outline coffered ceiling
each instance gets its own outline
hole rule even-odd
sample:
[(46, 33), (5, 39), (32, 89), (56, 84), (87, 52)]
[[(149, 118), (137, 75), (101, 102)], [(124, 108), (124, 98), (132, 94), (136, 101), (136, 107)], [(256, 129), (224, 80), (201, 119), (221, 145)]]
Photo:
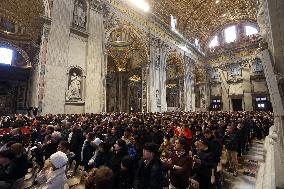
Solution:
[(256, 21), (256, 17), (258, 8), (258, 0), (147, 0), (151, 5), (153, 13), (167, 24), (170, 24), (170, 15), (176, 16), (177, 20), (177, 29), (179, 33), (190, 39), (192, 42), (195, 38), (199, 38), (202, 46), (206, 43), (209, 37), (217, 30), (224, 25), (241, 21)]
[[(24, 38), (28, 40), (36, 40), (38, 37), (40, 30), (40, 16), (43, 15), (44, 10), (43, 1), (41, 0), (1, 0), (0, 11), (0, 17), (3, 19), (1, 20), (5, 23), (2, 23), (3, 25), (8, 22), (9, 22), (9, 27), (13, 27), (12, 32), (6, 32), (6, 34), (11, 36), (15, 36), (18, 38)], [(5, 28), (2, 26), (1, 30), (5, 32)]]

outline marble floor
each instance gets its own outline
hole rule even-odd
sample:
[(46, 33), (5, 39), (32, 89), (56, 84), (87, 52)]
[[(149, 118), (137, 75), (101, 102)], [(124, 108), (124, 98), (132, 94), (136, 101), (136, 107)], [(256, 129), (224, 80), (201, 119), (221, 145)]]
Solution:
[(243, 161), (239, 165), (240, 168), (238, 170), (238, 176), (234, 176), (225, 171), (224, 172), (224, 189), (254, 189), (255, 187), (256, 179), (258, 170), (261, 164), (264, 162), (263, 157), (263, 149), (264, 141), (255, 141), (250, 147), (248, 152), (247, 154), (243, 156)]

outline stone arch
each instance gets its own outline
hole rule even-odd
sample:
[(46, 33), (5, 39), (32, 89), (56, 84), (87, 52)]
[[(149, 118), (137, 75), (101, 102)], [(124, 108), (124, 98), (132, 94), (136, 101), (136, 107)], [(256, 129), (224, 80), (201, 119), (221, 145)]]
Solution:
[(184, 110), (185, 106), (184, 92), (185, 72), (185, 65), (182, 56), (179, 52), (175, 51), (171, 51), (166, 55), (165, 59), (166, 83), (165, 81), (166, 95), (166, 100), (168, 111), (177, 111)]
[[(146, 46), (141, 33), (138, 29), (129, 24), (124, 24), (120, 23), (105, 32), (105, 49), (108, 56), (107, 61), (106, 86), (106, 111), (135, 111), (133, 112), (141, 111), (147, 112), (147, 95), (148, 85), (147, 80), (149, 73), (148, 67), (149, 61), (148, 47)], [(113, 84), (113, 80), (117, 81), (118, 88)], [(123, 88), (128, 90), (120, 90)], [(133, 100), (135, 95), (135, 103)], [(117, 91), (114, 94), (113, 91)], [(120, 92), (125, 91), (127, 92)]]
[(183, 75), (185, 74), (184, 61), (182, 57), (181, 53), (179, 53), (175, 51), (170, 51), (170, 53), (169, 51), (165, 57), (165, 68), (167, 67), (168, 63), (168, 61), (172, 60), (176, 60), (176, 61), (178, 64), (179, 69), (179, 73)]
[(71, 65), (73, 66), (69, 66), (67, 70), (67, 73), (68, 75), (71, 70), (72, 69), (76, 69), (81, 71), (83, 77), (87, 77), (86, 76), (84, 69), (82, 67), (75, 65)]
[(32, 66), (32, 63), (31, 63), (29, 55), (24, 50), (18, 46), (13, 44), (13, 43), (6, 41), (0, 41), (0, 47), (3, 47), (11, 49), (16, 51), (22, 56), (25, 61), (27, 66)]
[(149, 45), (147, 44), (147, 40), (143, 40), (143, 38), (145, 38), (145, 36), (143, 37), (142, 31), (141, 33), (137, 28), (136, 28), (128, 23), (122, 24), (124, 23), (119, 23), (107, 31), (106, 30), (105, 37), (105, 49), (107, 50), (109, 47), (109, 41), (112, 33), (116, 31), (121, 30), (127, 32), (131, 37), (132, 38), (137, 41), (137, 43), (143, 51), (143, 55), (145, 55), (145, 57), (144, 57), (147, 62), (149, 62)]

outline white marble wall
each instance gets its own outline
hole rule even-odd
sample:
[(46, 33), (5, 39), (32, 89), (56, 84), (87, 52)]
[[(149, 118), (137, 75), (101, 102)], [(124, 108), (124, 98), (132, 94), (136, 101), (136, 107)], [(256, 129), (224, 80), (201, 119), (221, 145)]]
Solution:
[(105, 110), (105, 103), (104, 105), (105, 99), (104, 93), (105, 87), (104, 81), (105, 73), (105, 57), (103, 48), (104, 44), (104, 32), (103, 19), (103, 15), (91, 9), (89, 19), (89, 35), (87, 47), (87, 54), (86, 77), (86, 82), (85, 113), (96, 113), (101, 112)]
[(49, 41), (48, 45), (46, 62), (45, 79), (45, 89), (43, 101), (43, 114), (47, 113), (51, 113), (55, 114), (64, 112), (65, 97), (66, 83), (66, 68), (68, 65), (69, 36), (70, 34), (70, 25), (72, 20), (73, 2), (68, 0), (63, 0), (59, 1), (53, 1), (53, 11), (51, 16), (52, 20), (49, 36)]

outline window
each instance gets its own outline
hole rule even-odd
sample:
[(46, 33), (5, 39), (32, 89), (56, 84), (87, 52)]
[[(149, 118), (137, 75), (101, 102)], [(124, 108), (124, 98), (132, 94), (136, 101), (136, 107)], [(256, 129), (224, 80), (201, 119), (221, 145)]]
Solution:
[(213, 110), (217, 110), (221, 108), (221, 100), (219, 99), (212, 99), (212, 102), (211, 107)]
[(255, 27), (249, 26), (245, 26), (245, 32), (246, 36), (248, 36), (253, 35), (258, 33), (258, 31)]
[(7, 64), (11, 65), (12, 60), (13, 56), (13, 50), (5, 48), (0, 48), (0, 63), (3, 64)]
[(255, 98), (256, 103), (256, 107), (261, 110), (265, 110), (265, 109), (267, 106), (268, 102), (268, 98), (264, 96), (260, 96)]
[(218, 36), (216, 35), (211, 41), (209, 44), (209, 48), (213, 48), (217, 46), (218, 46), (219, 42), (218, 41)]
[(265, 106), (265, 104), (261, 103), (263, 104), (257, 104), (258, 108), (264, 108)]
[(195, 38), (195, 46), (198, 47), (199, 47), (199, 39)]
[(171, 15), (171, 28), (172, 30), (176, 30), (177, 26), (177, 20), (175, 16)]
[(236, 32), (236, 26), (231, 26), (225, 29), (225, 39), (226, 43), (230, 43), (235, 41), (237, 37)]

